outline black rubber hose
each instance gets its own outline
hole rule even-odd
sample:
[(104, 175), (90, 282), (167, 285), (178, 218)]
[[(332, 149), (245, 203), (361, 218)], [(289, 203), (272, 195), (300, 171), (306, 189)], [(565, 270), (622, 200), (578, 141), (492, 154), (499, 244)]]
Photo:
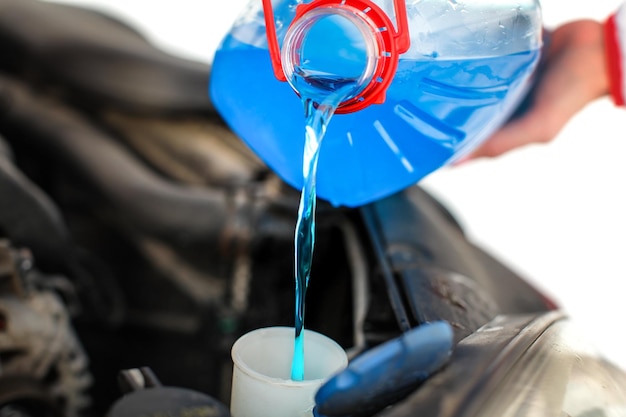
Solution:
[(0, 123), (0, 128), (11, 130), (11, 138), (18, 134), (20, 140), (29, 141), (28, 145), (50, 154), (50, 158), (60, 162), (92, 187), (115, 214), (127, 225), (154, 236), (169, 239), (203, 241), (217, 238), (227, 222), (229, 207), (229, 198), (224, 190), (175, 183), (157, 175), (113, 138), (93, 125), (79, 114), (59, 103), (50, 101), (36, 95), (26, 87), (13, 80), (0, 77), (0, 83), (10, 104)]
[(13, 163), (8, 145), (0, 136), (0, 235), (10, 239), (18, 247), (27, 247), (33, 252), (36, 260), (47, 264), (62, 265), (67, 261), (71, 246), (67, 227), (57, 206), (40, 188), (26, 177)]
[(149, 40), (132, 27), (113, 16), (77, 6), (34, 0), (0, 0), (0, 55), (7, 59), (0, 60), (0, 71), (16, 74), (32, 83), (39, 82), (50, 84), (79, 102), (82, 107), (111, 107), (125, 111), (149, 114), (181, 114), (214, 112), (208, 93), (210, 65), (170, 54), (152, 44)]

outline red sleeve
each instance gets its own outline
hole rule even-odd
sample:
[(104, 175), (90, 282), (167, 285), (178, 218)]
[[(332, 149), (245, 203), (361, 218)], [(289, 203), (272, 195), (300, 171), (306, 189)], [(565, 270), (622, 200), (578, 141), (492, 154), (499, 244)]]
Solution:
[(608, 70), (610, 93), (613, 100), (616, 105), (621, 106), (625, 105), (626, 90), (624, 70), (626, 66), (626, 5), (623, 5), (617, 12), (609, 17), (605, 23), (605, 39), (607, 66)]

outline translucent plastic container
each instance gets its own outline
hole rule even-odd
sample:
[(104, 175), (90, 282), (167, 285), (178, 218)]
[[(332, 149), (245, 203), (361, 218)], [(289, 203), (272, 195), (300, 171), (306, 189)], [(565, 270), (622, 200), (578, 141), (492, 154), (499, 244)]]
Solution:
[(289, 327), (269, 327), (254, 330), (240, 337), (232, 346), (233, 374), (230, 411), (233, 417), (313, 417), (314, 397), (319, 387), (329, 378), (346, 367), (348, 360), (345, 351), (333, 340), (317, 332), (304, 330), (307, 349), (305, 353), (305, 379), (301, 381), (290, 380), (291, 362), (293, 353), (294, 329)]
[[(382, 26), (377, 20), (369, 17), (371, 7), (387, 15), (394, 28), (384, 27), (372, 35), (397, 30), (404, 20), (408, 26), (406, 50), (396, 51), (397, 61), (388, 65), (393, 73), (382, 76), (375, 71), (364, 83), (388, 84), (376, 100), (359, 108), (359, 98), (351, 97), (353, 106), (332, 116), (320, 152), (317, 173), (317, 196), (335, 205), (359, 206), (387, 196), (416, 183), (426, 175), (469, 152), (505, 122), (526, 94), (540, 54), (542, 22), (539, 2), (529, 0), (438, 0), (406, 1), (400, 11), (396, 0), (347, 0), (319, 0), (315, 1), (282, 0), (273, 2), (272, 20), (284, 64), (293, 57), (288, 49), (308, 41), (310, 62), (344, 67), (347, 74), (355, 71), (349, 61), (355, 56), (356, 64), (371, 69), (371, 48), (378, 49), (378, 62), (390, 55), (380, 41), (353, 42), (354, 32), (367, 39), (367, 27)], [(210, 83), (210, 95), (217, 109), (231, 127), (269, 167), (288, 183), (298, 189), (303, 186), (302, 163), (305, 121), (298, 87), (282, 81), (270, 54), (262, 0), (253, 0), (242, 13), (218, 49), (214, 58)], [(306, 28), (312, 35), (292, 38), (285, 49), (285, 39), (306, 16), (295, 19), (298, 5), (314, 4), (322, 8), (311, 11), (349, 15), (354, 9), (355, 19), (310, 19)], [(316, 29), (315, 23), (323, 24), (323, 29)]]

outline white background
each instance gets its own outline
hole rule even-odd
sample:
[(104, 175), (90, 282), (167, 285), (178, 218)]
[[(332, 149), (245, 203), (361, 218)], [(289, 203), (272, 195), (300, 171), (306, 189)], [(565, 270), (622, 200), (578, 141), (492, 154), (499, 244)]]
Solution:
[[(549, 145), (533, 145), (492, 160), (474, 162), (455, 168), (440, 170), (422, 181), (422, 185), (442, 200), (460, 220), (473, 240), (556, 299), (607, 357), (626, 370), (626, 339), (623, 333), (623, 320), (626, 316), (626, 300), (624, 296), (626, 233), (626, 162), (626, 109), (615, 108), (606, 98), (591, 104), (567, 125), (558, 137)], [(179, 55), (210, 63), (219, 42), (247, 0), (186, 0), (168, 1), (124, 0), (61, 0), (67, 3), (83, 4), (101, 8), (121, 17), (142, 31), (159, 46)], [(621, 4), (621, 0), (570, 1), (544, 0), (542, 4), (545, 26), (551, 28), (568, 21), (580, 18), (603, 20)]]

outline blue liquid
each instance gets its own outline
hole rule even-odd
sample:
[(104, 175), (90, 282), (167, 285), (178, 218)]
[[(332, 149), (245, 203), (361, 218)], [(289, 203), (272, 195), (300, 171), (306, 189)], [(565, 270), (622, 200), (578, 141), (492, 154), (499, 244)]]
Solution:
[(305, 127), (304, 131), (305, 143), (302, 162), (302, 176), (304, 184), (301, 193), (294, 241), (295, 251), (295, 335), (294, 352), (291, 375), (292, 380), (300, 381), (304, 379), (304, 335), (305, 299), (309, 281), (313, 256), (315, 239), (316, 181), (318, 160), (322, 142), (328, 125), (337, 107), (359, 85), (355, 79), (334, 79), (327, 76), (319, 77), (301, 72), (293, 82), (302, 85), (318, 85), (319, 89), (311, 88), (307, 89), (309, 95), (303, 97)]
[[(453, 156), (470, 148), (493, 132), (512, 112), (526, 92), (539, 52), (530, 51), (506, 56), (447, 60), (425, 57), (420, 60), (401, 59), (394, 79), (387, 92), (386, 101), (355, 113), (335, 115), (326, 133), (318, 164), (317, 195), (335, 205), (357, 206), (377, 200), (412, 185), (447, 162)], [(300, 100), (288, 83), (277, 81), (273, 74), (267, 49), (257, 48), (227, 37), (215, 56), (212, 69), (211, 96), (216, 107), (230, 126), (272, 170), (298, 190), (303, 186), (302, 168), (304, 120)]]

